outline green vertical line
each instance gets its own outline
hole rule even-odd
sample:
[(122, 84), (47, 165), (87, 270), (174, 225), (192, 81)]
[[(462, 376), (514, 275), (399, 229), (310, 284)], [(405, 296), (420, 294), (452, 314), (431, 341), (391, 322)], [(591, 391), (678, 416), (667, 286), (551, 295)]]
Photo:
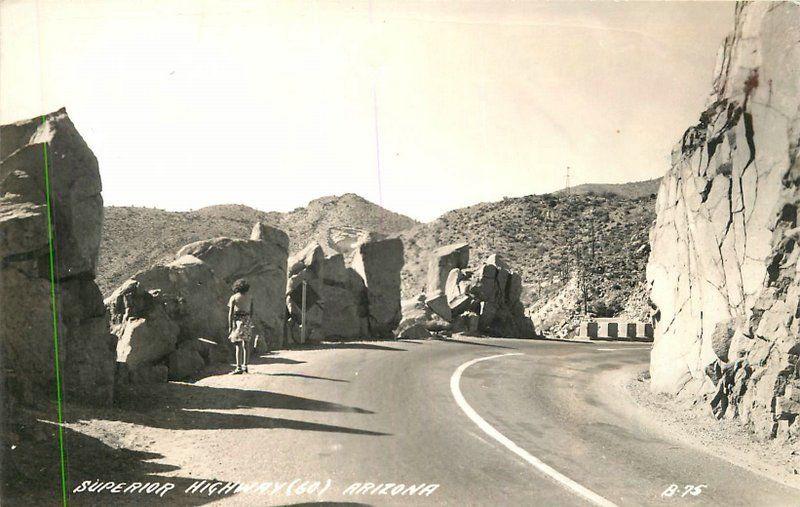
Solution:
[[(67, 484), (63, 426), (62, 397), (62, 390), (60, 374), (60, 364), (57, 310), (55, 284), (55, 264), (54, 239), (52, 219), (51, 190), (49, 171), (47, 141), (43, 144), (44, 156), (44, 170), (47, 216), (47, 223), (49, 250), (50, 286), (51, 305), (53, 324), (54, 365), (56, 385), (58, 426), (58, 437), (60, 457), (61, 489), (63, 506), (67, 507)], [(46, 124), (46, 117), (42, 115), (42, 124)]]

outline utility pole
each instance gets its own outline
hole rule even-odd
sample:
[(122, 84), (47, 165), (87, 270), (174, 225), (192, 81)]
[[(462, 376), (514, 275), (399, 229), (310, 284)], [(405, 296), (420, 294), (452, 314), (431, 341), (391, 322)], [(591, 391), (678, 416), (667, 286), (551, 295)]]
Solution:
[(571, 167), (567, 166), (566, 171), (565, 186), (567, 195), (571, 195), (570, 180), (570, 168)]
[(596, 242), (595, 233), (594, 214), (594, 210), (590, 209), (588, 216), (590, 228), (591, 242), (591, 264), (594, 268), (595, 260), (595, 254)]
[(588, 314), (587, 286), (585, 263), (581, 258), (581, 246), (576, 246), (576, 262), (578, 270), (579, 280), (579, 290), (580, 290), (583, 302), (583, 308), (584, 314)]

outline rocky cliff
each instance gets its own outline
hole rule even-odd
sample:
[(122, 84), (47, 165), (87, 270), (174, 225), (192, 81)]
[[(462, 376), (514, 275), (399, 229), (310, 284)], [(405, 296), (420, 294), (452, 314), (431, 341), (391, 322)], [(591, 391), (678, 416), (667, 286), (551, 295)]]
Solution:
[(63, 109), (45, 116), (0, 127), (0, 299), (0, 348), (4, 401), (30, 404), (56, 398), (56, 342), (64, 399), (106, 405), (112, 403), (115, 365), (114, 345), (116, 341), (108, 331), (107, 316), (98, 287), (94, 280), (99, 248), (103, 209), (98, 162)]
[(800, 200), (800, 166), (797, 159), (800, 136), (800, 6), (789, 3), (737, 3), (734, 29), (720, 50), (711, 97), (696, 126), (689, 128), (672, 152), (672, 167), (663, 179), (657, 199), (657, 219), (650, 235), (651, 253), (646, 272), (657, 322), (651, 364), (653, 390), (706, 398), (717, 417), (739, 417), (761, 436), (795, 438), (800, 432), (800, 371), (798, 366), (800, 319), (800, 278), (798, 274), (798, 204)]

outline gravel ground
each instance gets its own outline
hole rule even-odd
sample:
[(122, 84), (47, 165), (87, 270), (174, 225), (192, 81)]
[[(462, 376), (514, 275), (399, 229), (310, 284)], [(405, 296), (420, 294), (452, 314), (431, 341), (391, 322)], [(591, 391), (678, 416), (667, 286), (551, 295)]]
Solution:
[(774, 440), (761, 441), (735, 420), (726, 419), (718, 420), (712, 415), (710, 409), (702, 403), (680, 400), (671, 395), (651, 393), (648, 372), (629, 369), (616, 377), (615, 384), (639, 409), (638, 416), (658, 425), (669, 437), (692, 445), (727, 460), (732, 463), (793, 487), (800, 488), (800, 441), (790, 444)]

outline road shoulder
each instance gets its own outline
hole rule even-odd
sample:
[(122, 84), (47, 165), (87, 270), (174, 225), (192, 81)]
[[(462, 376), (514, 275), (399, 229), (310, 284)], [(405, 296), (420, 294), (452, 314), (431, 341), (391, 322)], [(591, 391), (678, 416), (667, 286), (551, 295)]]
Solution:
[(652, 393), (649, 388), (649, 380), (638, 364), (608, 373), (608, 385), (627, 402), (621, 403), (619, 409), (627, 411), (640, 423), (646, 425), (669, 439), (708, 453), (739, 467), (794, 488), (800, 489), (800, 451), (778, 441), (759, 441), (735, 420), (717, 420), (701, 405), (675, 400), (673, 396)]

